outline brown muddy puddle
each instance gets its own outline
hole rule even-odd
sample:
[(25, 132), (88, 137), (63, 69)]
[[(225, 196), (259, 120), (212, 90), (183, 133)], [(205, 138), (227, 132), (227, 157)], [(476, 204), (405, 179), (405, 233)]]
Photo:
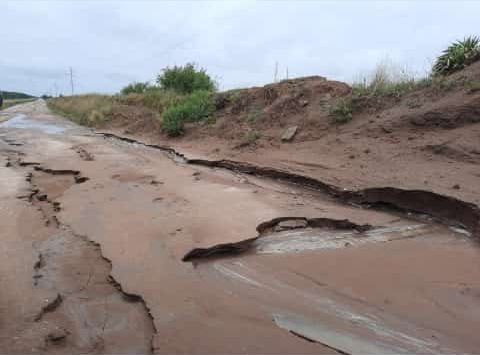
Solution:
[(197, 265), (198, 272), (227, 284), (233, 295), (247, 299), (269, 313), (275, 325), (307, 341), (322, 344), (345, 353), (444, 353), (456, 350), (473, 351), (478, 346), (472, 330), (478, 323), (478, 317), (458, 310), (459, 302), (466, 307), (475, 307), (479, 300), (465, 293), (465, 288), (471, 292), (480, 294), (480, 286), (474, 279), (480, 275), (480, 268), (476, 267), (464, 274), (467, 280), (463, 286), (451, 281), (461, 271), (480, 262), (480, 255), (472, 251), (472, 240), (444, 227), (414, 224), (374, 229), (359, 237), (349, 232), (316, 231), (311, 229), (281, 232), (259, 238), (254, 244), (254, 251), (243, 256), (215, 260)]

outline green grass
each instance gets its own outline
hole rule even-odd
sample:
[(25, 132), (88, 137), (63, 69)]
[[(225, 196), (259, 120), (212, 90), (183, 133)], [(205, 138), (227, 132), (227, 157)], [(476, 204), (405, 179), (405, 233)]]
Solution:
[(29, 98), (25, 99), (8, 99), (3, 101), (3, 105), (0, 109), (1, 110), (6, 109), (13, 106), (20, 104), (31, 102), (36, 100), (36, 98)]
[(83, 95), (50, 99), (47, 102), (48, 107), (54, 112), (70, 119), (82, 125), (89, 126), (97, 126), (110, 120), (115, 102), (115, 97), (104, 95), (90, 94), (88, 95)]
[(121, 103), (134, 106), (143, 106), (148, 108), (161, 114), (168, 108), (179, 103), (183, 100), (185, 96), (177, 93), (171, 90), (164, 90), (160, 88), (156, 87), (151, 87), (141, 94), (135, 93), (131, 93), (127, 95), (122, 95), (117, 98)]
[(423, 79), (417, 80), (414, 75), (404, 68), (399, 68), (386, 61), (384, 61), (379, 63), (370, 76), (358, 82), (353, 83), (352, 88), (352, 95), (355, 97), (400, 97), (423, 86), (428, 82)]

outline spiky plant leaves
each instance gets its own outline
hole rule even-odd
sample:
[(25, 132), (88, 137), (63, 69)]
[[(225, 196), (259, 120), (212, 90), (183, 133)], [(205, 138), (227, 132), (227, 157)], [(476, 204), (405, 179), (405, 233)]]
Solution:
[(447, 49), (446, 48), (437, 59), (432, 69), (434, 74), (439, 75), (445, 75), (461, 69), (475, 61), (480, 59), (480, 38), (476, 36), (470, 36), (452, 43)]

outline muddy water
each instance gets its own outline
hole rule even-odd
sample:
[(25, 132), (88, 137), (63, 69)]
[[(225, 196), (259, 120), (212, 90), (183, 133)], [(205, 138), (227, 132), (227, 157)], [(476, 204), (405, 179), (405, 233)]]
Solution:
[[(155, 330), (151, 344), (155, 353), (284, 353), (433, 352), (474, 351), (480, 347), (474, 330), (480, 325), (479, 300), (480, 253), (468, 235), (428, 220), (363, 209), (341, 204), (325, 194), (271, 180), (257, 178), (224, 170), (195, 167), (173, 161), (170, 157), (156, 150), (78, 133), (76, 129), (62, 132), (46, 131), (35, 125), (25, 128), (1, 127), (2, 155), (11, 150), (21, 152), (21, 161), (36, 162), (43, 168), (78, 171), (90, 180), (71, 185), (62, 178), (39, 174), (32, 181), (42, 186), (52, 201), (60, 204), (62, 210), (53, 212), (58, 221), (83, 243), (82, 237), (99, 244), (87, 265), (100, 264), (109, 273), (104, 257), (111, 261), (111, 272), (123, 293), (113, 293), (112, 299), (124, 295), (140, 295), (130, 308), (109, 307), (112, 331), (126, 332), (125, 339), (135, 352), (149, 352), (144, 343), (133, 341), (149, 338), (149, 332)], [(257, 236), (256, 227), (267, 220), (286, 216), (345, 219), (361, 224), (371, 224), (373, 229), (363, 232), (313, 228), (273, 231), (256, 240), (254, 248), (247, 253), (191, 263), (181, 262), (182, 257), (191, 249), (238, 241)], [(75, 349), (86, 332), (95, 332), (95, 312), (70, 312), (68, 325), (57, 323), (69, 332), (56, 349)], [(27, 120), (43, 125), (71, 126), (51, 118), (40, 103), (24, 110)], [(69, 270), (84, 270), (65, 249), (58, 248), (57, 263)], [(52, 272), (48, 282), (63, 291), (67, 281)], [(92, 292), (87, 296), (93, 304), (104, 304), (105, 296)], [(128, 328), (129, 316), (149, 326)], [(34, 168), (29, 167), (2, 169), (21, 175)], [(53, 325), (62, 311), (60, 307), (48, 314)], [(51, 244), (61, 239), (58, 233), (47, 233)], [(34, 299), (39, 291), (33, 287), (24, 292)], [(24, 300), (33, 310), (38, 308), (33, 301)], [(82, 329), (79, 316), (90, 325)], [(30, 263), (33, 279), (36, 259)], [(13, 225), (13, 236), (18, 235)]]
[(0, 126), (7, 129), (11, 128), (18, 129), (23, 129), (38, 130), (50, 134), (57, 134), (65, 132), (65, 128), (59, 125), (36, 121), (28, 118), (25, 114), (19, 114), (5, 122), (0, 124)]

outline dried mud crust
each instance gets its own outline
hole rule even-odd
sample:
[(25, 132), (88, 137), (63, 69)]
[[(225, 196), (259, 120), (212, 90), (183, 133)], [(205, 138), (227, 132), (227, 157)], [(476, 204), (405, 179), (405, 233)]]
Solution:
[(77, 170), (60, 170), (47, 168), (38, 163), (24, 161), (21, 154), (10, 152), (7, 157), (7, 166), (14, 169), (27, 169), (26, 180), (30, 185), (30, 193), (17, 197), (27, 201), (41, 212), (50, 237), (34, 242), (38, 255), (38, 261), (34, 264), (33, 279), (34, 286), (57, 296), (47, 300), (32, 321), (39, 324), (32, 329), (53, 329), (47, 332), (38, 330), (38, 343), (40, 348), (49, 352), (128, 353), (153, 353), (153, 336), (156, 330), (149, 309), (141, 296), (124, 291), (121, 285), (111, 276), (112, 262), (102, 255), (100, 245), (90, 240), (85, 236), (77, 235), (57, 218), (57, 213), (62, 209), (61, 205), (56, 199), (72, 186), (89, 180)]
[(209, 259), (224, 256), (236, 255), (247, 252), (254, 246), (254, 242), (264, 235), (277, 231), (282, 230), (309, 228), (317, 228), (343, 230), (353, 230), (361, 233), (372, 228), (370, 225), (359, 225), (347, 220), (339, 220), (327, 218), (313, 218), (291, 217), (280, 217), (262, 223), (256, 227), (259, 236), (234, 243), (228, 243), (220, 244), (207, 248), (195, 248), (188, 252), (182, 259), (182, 261), (194, 261), (200, 259)]

